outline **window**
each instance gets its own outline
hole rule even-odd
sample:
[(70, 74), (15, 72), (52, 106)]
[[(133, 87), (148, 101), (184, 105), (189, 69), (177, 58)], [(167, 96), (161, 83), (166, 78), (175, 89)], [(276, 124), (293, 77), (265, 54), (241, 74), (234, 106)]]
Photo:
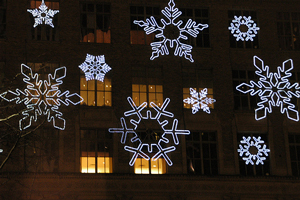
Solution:
[[(183, 20), (183, 25), (185, 25), (189, 18), (193, 20), (198, 24), (198, 23), (205, 24), (209, 24), (209, 14), (208, 9), (193, 9), (181, 8), (178, 10), (182, 11), (181, 20)], [(209, 27), (199, 31), (199, 33), (196, 38), (189, 36), (188, 39), (188, 44), (189, 44), (195, 47), (210, 47), (209, 31)]]
[(190, 135), (186, 135), (187, 161), (187, 165), (188, 173), (195, 174), (215, 175), (218, 174), (218, 169), (217, 146), (217, 133), (215, 132), (207, 132), (195, 131), (191, 131)]
[[(250, 163), (247, 165), (246, 165), (244, 160), (239, 155), (239, 164), (240, 174), (248, 176), (249, 175), (268, 176), (270, 173), (270, 163), (269, 156), (266, 156), (266, 160), (262, 161), (264, 162), (263, 166), (262, 164), (256, 165), (251, 165)], [(243, 136), (247, 138), (248, 136), (253, 137), (253, 136), (257, 138), (261, 136), (261, 140), (263, 140), (269, 150), (268, 137), (268, 135), (267, 134), (249, 133), (238, 133), (237, 136), (237, 141), (239, 146), (241, 140), (243, 140)], [(249, 150), (251, 154), (251, 147)], [(255, 153), (256, 155), (256, 152), (252, 153), (254, 154)], [(255, 147), (254, 149), (256, 150), (257, 151)], [(267, 154), (270, 155), (270, 153)], [(238, 146), (237, 149), (239, 148)]]
[(289, 141), (289, 147), (291, 163), (292, 173), (293, 176), (300, 176), (300, 134), (293, 133), (289, 133), (289, 137), (288, 135)]
[(235, 110), (252, 110), (257, 107), (257, 103), (259, 98), (257, 95), (253, 96), (250, 95), (250, 93), (245, 94), (240, 92), (236, 90), (236, 86), (237, 86), (242, 83), (250, 83), (250, 80), (252, 80), (256, 82), (258, 79), (254, 71), (240, 70), (234, 70), (232, 71), (233, 83), (234, 103), (234, 106)]
[[(51, 26), (44, 24), (44, 23), (35, 27), (36, 28), (33, 27), (34, 23), (34, 18), (32, 14), (31, 13), (27, 13), (30, 18), (31, 36), (31, 40), (36, 40), (53, 41), (57, 41), (59, 40), (58, 33), (58, 17), (59, 13), (55, 15), (54, 14), (53, 20), (54, 28), (51, 27)], [(45, 0), (45, 3), (49, 10), (50, 9), (55, 10), (59, 10), (59, 0)], [(32, 0), (31, 0), (29, 9), (33, 9), (37, 8), (41, 5), (42, 1)]]
[(109, 4), (105, 3), (93, 3), (81, 2), (81, 14), (80, 18), (81, 22), (81, 42), (102, 43), (111, 43), (111, 30), (110, 18), (111, 8)]
[(150, 18), (150, 16), (153, 16), (157, 21), (157, 22), (161, 21), (158, 19), (160, 15), (160, 11), (159, 7), (153, 7), (135, 6), (131, 6), (130, 9), (130, 19), (131, 27), (130, 36), (130, 40), (131, 44), (148, 44), (152, 43), (155, 39), (155, 33), (154, 33), (147, 35), (146, 34), (142, 27), (138, 26), (138, 25), (133, 23), (134, 20), (141, 20), (146, 21), (146, 18)]
[(300, 25), (300, 12), (291, 12), (293, 13), (287, 12), (281, 12), (277, 13), (277, 29), (279, 42), (279, 46), (281, 50), (300, 50), (300, 35), (299, 31)]
[[(233, 36), (229, 30), (230, 42), (230, 47), (233, 48), (246, 48), (255, 49), (259, 48), (258, 35), (256, 35), (253, 39), (253, 41), (250, 40), (246, 41), (240, 41), (242, 40), (236, 41), (236, 37)], [(229, 23), (228, 25), (229, 27), (231, 23), (235, 16), (240, 17), (238, 16), (243, 16), (247, 17), (251, 16), (251, 19), (257, 24), (257, 15), (255, 11), (229, 11), (228, 14), (229, 19)], [(239, 28), (247, 28), (246, 26), (242, 27), (242, 26)], [(256, 26), (260, 27), (259, 26), (259, 25)]]
[(0, 0), (0, 38), (5, 38), (6, 34), (6, 0)]
[(112, 96), (111, 92), (112, 90), (111, 79), (110, 79), (106, 77), (103, 82), (95, 80), (86, 81), (86, 77), (82, 74), (80, 80), (80, 95), (85, 100), (80, 104), (84, 105), (93, 106), (112, 106)]
[(137, 158), (135, 163), (134, 166), (134, 173), (137, 174), (165, 174), (166, 172), (166, 163), (164, 159), (160, 158), (155, 161), (151, 160), (153, 159), (148, 160), (141, 158)]
[(81, 136), (81, 156), (80, 160), (81, 164), (81, 173), (112, 173), (112, 135), (106, 130), (80, 130)]
[[(190, 88), (192, 88), (199, 92), (205, 88), (207, 88), (207, 93), (208, 91), (207, 97), (209, 98), (213, 98), (213, 83), (212, 70), (202, 70), (194, 68), (183, 68), (183, 99), (185, 99), (191, 96), (190, 93)], [(192, 108), (192, 104), (183, 103), (184, 108), (190, 109)], [(209, 107), (213, 109), (214, 108), (214, 104), (213, 103), (208, 105)]]
[[(292, 72), (291, 71), (292, 75), (289, 80), (290, 80), (291, 85), (295, 83), (299, 83), (300, 81), (300, 72)], [(300, 111), (300, 99), (295, 97), (292, 97), (291, 102), (291, 103), (295, 105), (295, 110), (296, 110)]]

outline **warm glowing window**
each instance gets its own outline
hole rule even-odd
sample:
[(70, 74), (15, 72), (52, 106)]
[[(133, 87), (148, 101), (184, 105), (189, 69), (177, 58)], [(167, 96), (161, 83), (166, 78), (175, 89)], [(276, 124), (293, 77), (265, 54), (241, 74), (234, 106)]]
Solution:
[[(30, 17), (31, 37), (32, 40), (40, 40), (53, 41), (57, 41), (59, 40), (58, 23), (58, 19), (59, 13), (55, 15), (54, 14), (53, 20), (54, 28), (51, 27), (51, 26), (44, 24), (39, 25), (34, 28), (33, 26), (34, 22), (34, 18), (33, 18), (32, 14), (28, 13), (29, 18)], [(55, 10), (59, 10), (59, 1), (57, 0), (46, 0), (44, 1), (48, 8), (49, 9)], [(42, 1), (31, 0), (29, 9), (35, 9), (35, 8), (39, 9), (40, 4), (41, 6)]]
[(148, 160), (141, 158), (137, 158), (135, 163), (134, 166), (134, 173), (139, 174), (165, 174), (166, 172), (166, 163), (164, 159), (160, 158), (155, 161), (151, 160), (153, 159)]
[(81, 155), (80, 159), (81, 169), (81, 173), (112, 173), (112, 140), (111, 135), (105, 130), (81, 130)]
[(155, 35), (154, 33), (147, 35), (143, 29), (143, 28), (132, 22), (135, 20), (141, 20), (146, 21), (146, 18), (150, 18), (150, 16), (154, 16), (155, 18), (159, 18), (159, 16), (160, 12), (159, 7), (153, 7), (135, 6), (131, 6), (130, 9), (130, 19), (131, 27), (130, 36), (130, 40), (131, 44), (149, 44), (155, 40)]
[[(163, 86), (161, 85), (149, 85), (137, 84), (133, 84), (132, 87), (132, 97), (136, 105), (138, 106), (144, 102), (148, 102), (148, 104), (150, 104), (150, 102), (154, 102), (156, 105), (161, 106), (163, 102)], [(151, 105), (147, 105), (149, 106)]]
[(111, 92), (112, 90), (111, 79), (107, 78), (104, 79), (104, 82), (99, 81), (95, 80), (86, 81), (86, 80), (83, 74), (80, 79), (80, 95), (85, 100), (80, 104), (91, 106), (112, 106), (112, 96)]
[(90, 3), (82, 2), (81, 5), (81, 42), (102, 43), (111, 43), (110, 17), (111, 7), (109, 4), (105, 3)]
[(6, 0), (0, 0), (0, 38), (4, 38), (6, 35)]

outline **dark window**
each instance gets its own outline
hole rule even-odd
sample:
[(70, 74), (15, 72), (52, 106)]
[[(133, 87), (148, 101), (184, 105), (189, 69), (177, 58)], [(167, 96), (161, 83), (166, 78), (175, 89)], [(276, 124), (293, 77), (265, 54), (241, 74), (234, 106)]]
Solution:
[(5, 38), (6, 34), (6, 0), (0, 0), (0, 38)]
[(187, 159), (187, 165), (188, 173), (195, 174), (200, 174), (213, 175), (218, 174), (218, 167), (217, 144), (217, 133), (215, 132), (203, 132), (199, 131), (195, 132), (196, 131), (189, 133), (191, 134), (186, 136)]
[(289, 139), (289, 144), (290, 158), (291, 162), (292, 174), (294, 176), (300, 176), (300, 134), (291, 133), (290, 132), (288, 137)]
[[(258, 35), (256, 35), (253, 39), (253, 41), (250, 40), (246, 41), (240, 41), (242, 40), (237, 41), (235, 37), (231, 33), (231, 31), (229, 31), (230, 47), (233, 48), (248, 48), (255, 49), (259, 48)], [(228, 11), (229, 24), (228, 22), (229, 28), (235, 15), (236, 16), (239, 17), (239, 16), (243, 16), (247, 17), (251, 16), (251, 20), (253, 20), (257, 25), (257, 15), (255, 11)], [(259, 27), (258, 24), (257, 27)]]
[(80, 18), (81, 22), (81, 42), (102, 43), (111, 43), (111, 26), (110, 21), (111, 7), (109, 4), (105, 3), (93, 3), (81, 2), (81, 14)]

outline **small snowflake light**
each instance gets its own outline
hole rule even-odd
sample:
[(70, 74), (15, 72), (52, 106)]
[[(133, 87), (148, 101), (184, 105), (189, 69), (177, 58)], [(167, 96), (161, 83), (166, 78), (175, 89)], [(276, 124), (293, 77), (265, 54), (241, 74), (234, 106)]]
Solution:
[[(166, 135), (171, 135), (173, 139), (174, 144), (177, 145), (179, 144), (179, 140), (178, 135), (189, 135), (191, 131), (187, 130), (178, 130), (178, 120), (174, 118), (171, 129), (164, 128), (169, 124), (169, 120), (162, 120), (161, 117), (165, 117), (169, 119), (174, 117), (173, 113), (171, 113), (165, 110), (171, 100), (168, 98), (164, 101), (161, 107), (152, 102), (150, 104), (157, 114), (153, 115), (150, 110), (146, 110), (146, 115), (144, 116), (141, 112), (147, 107), (147, 102), (142, 103), (141, 105), (137, 107), (131, 97), (126, 98), (133, 109), (125, 112), (124, 115), (126, 117), (134, 116), (138, 118), (134, 119), (130, 119), (128, 125), (124, 117), (120, 119), (122, 128), (110, 128), (109, 131), (111, 133), (121, 133), (121, 143), (124, 145), (130, 133), (132, 136), (130, 141), (134, 146), (124, 146), (125, 150), (133, 153), (132, 159), (130, 160), (129, 165), (133, 166), (137, 158), (141, 157), (149, 161), (151, 154), (152, 156), (152, 160), (155, 161), (161, 157), (165, 159), (166, 163), (170, 166), (173, 164), (171, 160), (167, 154), (171, 152), (176, 150), (176, 147), (169, 144), (169, 141), (166, 137)], [(146, 122), (150, 122), (152, 126), (148, 128), (143, 127)], [(140, 131), (144, 131), (145, 130), (146, 137), (142, 138)], [(160, 127), (158, 132), (152, 127)], [(151, 142), (145, 139), (152, 138)], [(141, 130), (137, 129), (142, 126)], [(157, 133), (161, 131), (161, 134)]]
[(256, 26), (256, 22), (255, 24), (253, 20), (251, 20), (251, 16), (248, 17), (244, 16), (238, 16), (240, 17), (234, 16), (234, 18), (228, 28), (236, 39), (236, 41), (242, 40), (241, 41), (247, 40), (246, 41), (250, 40), (253, 41), (253, 38), (256, 36), (257, 32), (260, 28)]
[(285, 112), (288, 118), (295, 121), (299, 121), (299, 114), (294, 105), (291, 101), (292, 97), (300, 98), (300, 88), (298, 83), (291, 84), (288, 78), (292, 76), (290, 72), (293, 68), (293, 61), (290, 59), (283, 62), (282, 67), (278, 67), (276, 72), (269, 72), (269, 66), (265, 66), (263, 60), (254, 55), (253, 60), (254, 66), (258, 69), (254, 72), (259, 76), (259, 81), (255, 82), (251, 79), (250, 84), (244, 83), (241, 84), (236, 87), (237, 90), (245, 94), (249, 92), (251, 96), (258, 95), (261, 101), (257, 103), (258, 108), (255, 111), (255, 119), (260, 120), (266, 117), (268, 113), (272, 113), (272, 106), (280, 107), (280, 111), (283, 115)]
[(31, 13), (33, 16), (35, 20), (35, 22), (33, 26), (34, 28), (39, 25), (43, 24), (43, 20), (44, 21), (46, 25), (50, 25), (53, 29), (54, 27), (52, 20), (53, 21), (52, 17), (53, 18), (55, 14), (59, 13), (59, 10), (54, 10), (48, 9), (48, 8), (44, 2), (44, 0), (42, 0), (42, 2), (38, 10), (37, 8), (33, 9), (27, 9), (27, 12)]
[(95, 79), (102, 82), (104, 81), (105, 74), (112, 69), (105, 63), (105, 59), (104, 55), (99, 56), (95, 56), (88, 54), (87, 54), (85, 62), (80, 65), (79, 67), (85, 74), (85, 76), (87, 81)]
[(252, 161), (256, 161), (255, 164), (257, 165), (262, 164), (263, 166), (264, 162), (262, 161), (266, 160), (266, 156), (268, 156), (268, 152), (270, 152), (270, 150), (266, 148), (266, 145), (262, 139), (261, 141), (261, 137), (256, 138), (256, 137), (253, 136), (252, 139), (249, 135), (249, 137), (243, 137), (243, 140), (240, 141), (238, 152), (240, 157), (244, 160), (247, 165), (250, 163), (250, 164), (254, 165), (254, 162)]
[(189, 97), (183, 100), (184, 103), (190, 104), (194, 105), (192, 107), (192, 113), (194, 114), (200, 110), (201, 109), (205, 112), (209, 114), (210, 114), (210, 109), (208, 105), (212, 104), (217, 101), (216, 100), (211, 98), (208, 98), (207, 95), (207, 88), (205, 88), (198, 93), (195, 89), (191, 88), (190, 89), (190, 93), (192, 97), (189, 98)]
[(167, 44), (169, 43), (171, 49), (175, 46), (174, 56), (178, 55), (181, 57), (184, 55), (186, 59), (190, 60), (191, 62), (195, 62), (192, 58), (191, 52), (192, 50), (192, 46), (181, 42), (180, 40), (186, 40), (189, 38), (185, 34), (195, 37), (205, 28), (208, 28), (208, 25), (206, 24), (197, 23), (191, 19), (188, 20), (184, 27), (181, 27), (183, 21), (181, 20), (175, 22), (179, 16), (183, 13), (177, 9), (173, 0), (170, 0), (167, 7), (161, 11), (163, 15), (167, 18), (167, 21), (161, 19), (162, 26), (159, 26), (155, 18), (152, 16), (146, 19), (146, 23), (142, 20), (134, 20), (133, 24), (136, 24), (141, 27), (143, 27), (147, 35), (155, 32), (159, 32), (154, 36), (161, 41), (151, 43), (152, 51), (153, 49), (152, 55), (150, 59), (152, 60), (156, 58), (160, 55), (169, 55), (169, 52)]
[(31, 68), (22, 63), (21, 68), (21, 72), (24, 76), (23, 81), (27, 84), (27, 88), (23, 91), (17, 88), (15, 92), (10, 90), (0, 94), (1, 98), (9, 102), (16, 101), (16, 104), (24, 103), (26, 109), (22, 113), (24, 117), (19, 121), (19, 126), (20, 130), (28, 129), (31, 125), (32, 121), (37, 121), (38, 116), (42, 115), (46, 115), (48, 122), (53, 122), (53, 126), (58, 129), (63, 130), (65, 129), (65, 119), (62, 119), (63, 113), (59, 111), (60, 106), (63, 104), (68, 107), (70, 104), (76, 105), (83, 101), (83, 98), (76, 93), (72, 94), (68, 91), (62, 92), (59, 88), (63, 83), (62, 79), (66, 77), (66, 67), (61, 67), (55, 70), (54, 75), (48, 73), (48, 80), (39, 80), (39, 76), (38, 73), (33, 73)]

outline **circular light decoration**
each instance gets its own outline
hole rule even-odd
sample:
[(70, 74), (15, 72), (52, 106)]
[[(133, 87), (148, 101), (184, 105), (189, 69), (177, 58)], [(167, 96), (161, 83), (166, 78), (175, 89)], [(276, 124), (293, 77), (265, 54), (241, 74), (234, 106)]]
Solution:
[(4, 152), (3, 151), (3, 149), (0, 149), (0, 153)]
[(189, 97), (183, 100), (184, 103), (190, 104), (194, 105), (192, 107), (192, 113), (194, 114), (200, 110), (201, 109), (205, 112), (209, 114), (210, 114), (210, 109), (208, 105), (212, 104), (212, 103), (216, 102), (216, 100), (211, 98), (208, 98), (207, 95), (207, 88), (205, 88), (198, 93), (195, 89), (191, 88), (190, 89), (190, 95), (193, 96), (189, 98)]
[(253, 57), (253, 62), (256, 69), (255, 73), (258, 75), (259, 79), (256, 83), (251, 79), (250, 84), (242, 83), (236, 87), (237, 90), (245, 94), (249, 92), (251, 96), (258, 95), (261, 101), (257, 103), (258, 108), (255, 111), (255, 119), (258, 120), (264, 119), (267, 115), (267, 113), (272, 113), (272, 107), (279, 107), (282, 114), (286, 113), (287, 118), (295, 121), (299, 121), (299, 114), (294, 105), (291, 101), (293, 97), (300, 98), (299, 83), (291, 84), (288, 78), (292, 76), (291, 70), (293, 69), (293, 62), (291, 58), (283, 62), (282, 67), (278, 67), (276, 72), (269, 72), (269, 66), (265, 66), (263, 60), (256, 56)]
[[(147, 106), (147, 102), (142, 103), (141, 105), (137, 107), (131, 97), (126, 98), (133, 109), (125, 112), (124, 115), (126, 117), (136, 117), (134, 118), (127, 118), (121, 117), (120, 119), (122, 128), (110, 128), (109, 131), (111, 133), (121, 133), (121, 143), (125, 144), (129, 137), (131, 146), (127, 145), (124, 146), (124, 149), (129, 152), (134, 153), (129, 163), (130, 166), (133, 166), (137, 158), (141, 157), (147, 160), (151, 158), (154, 161), (161, 157), (165, 159), (166, 163), (170, 166), (173, 164), (171, 160), (167, 154), (171, 152), (177, 150), (175, 146), (170, 144), (166, 136), (171, 135), (175, 145), (179, 145), (179, 140), (178, 135), (189, 135), (191, 131), (187, 130), (178, 130), (178, 119), (171, 119), (174, 117), (173, 113), (169, 112), (165, 110), (171, 100), (168, 98), (164, 101), (161, 107), (157, 106), (155, 103), (151, 102), (150, 105), (154, 109), (144, 110)], [(167, 127), (169, 124), (170, 118), (173, 122), (169, 130)], [(144, 115), (142, 111), (145, 113)]]
[(85, 74), (86, 81), (93, 80), (95, 79), (102, 82), (104, 81), (105, 74), (112, 69), (111, 68), (111, 67), (106, 64), (104, 55), (96, 56), (92, 56), (94, 55), (87, 54), (85, 61), (80, 65), (79, 66), (79, 67)]
[(240, 41), (246, 41), (250, 40), (253, 41), (253, 38), (256, 36), (257, 32), (260, 28), (256, 26), (256, 22), (255, 24), (253, 20), (251, 20), (251, 16), (248, 17), (244, 16), (238, 16), (240, 17), (234, 16), (234, 18), (228, 28), (236, 39), (236, 41), (242, 40)]
[(27, 9), (27, 12), (31, 13), (33, 16), (35, 20), (35, 22), (33, 26), (34, 28), (39, 25), (44, 23), (43, 22), (44, 20), (45, 24), (51, 26), (53, 29), (54, 27), (52, 20), (53, 21), (52, 17), (53, 18), (55, 14), (59, 13), (59, 10), (54, 10), (48, 9), (48, 8), (44, 2), (44, 0), (42, 0), (42, 2), (38, 10), (37, 8), (33, 9)]
[(193, 37), (197, 37), (197, 36), (204, 28), (208, 28), (208, 25), (206, 24), (197, 23), (190, 18), (182, 28), (183, 20), (176, 21), (178, 17), (182, 15), (182, 12), (177, 9), (173, 0), (170, 0), (167, 7), (160, 12), (165, 16), (167, 20), (161, 19), (162, 26), (159, 26), (155, 18), (152, 16), (146, 19), (146, 23), (142, 20), (134, 20), (133, 23), (139, 25), (137, 26), (143, 27), (147, 35), (157, 32), (155, 36), (160, 41), (151, 43), (152, 51), (153, 49), (152, 56), (149, 58), (152, 60), (156, 58), (160, 55), (169, 55), (169, 50), (167, 44), (168, 42), (171, 48), (175, 47), (174, 55), (177, 56), (178, 54), (181, 58), (184, 55), (187, 60), (194, 62), (192, 58), (191, 52), (192, 50), (192, 46), (181, 42), (181, 40), (188, 40), (187, 34)]
[(76, 105), (83, 101), (83, 98), (79, 95), (77, 93), (71, 94), (68, 90), (63, 92), (59, 88), (63, 83), (62, 79), (66, 77), (66, 67), (61, 67), (55, 70), (54, 75), (48, 73), (48, 80), (39, 80), (39, 73), (33, 73), (31, 68), (24, 64), (21, 64), (21, 72), (24, 76), (23, 81), (27, 84), (27, 88), (23, 91), (17, 88), (15, 92), (9, 90), (1, 94), (0, 95), (1, 98), (9, 102), (16, 101), (16, 104), (24, 103), (26, 109), (22, 113), (24, 117), (19, 121), (19, 126), (20, 130), (28, 129), (31, 125), (32, 121), (37, 121), (38, 116), (43, 115), (47, 115), (47, 121), (49, 122), (53, 121), (53, 127), (62, 130), (66, 129), (65, 128), (65, 120), (63, 117), (62, 119), (63, 113), (59, 111), (60, 106), (63, 104), (68, 107), (70, 104)]
[(266, 148), (266, 146), (260, 136), (257, 138), (253, 136), (252, 139), (249, 135), (247, 138), (243, 136), (243, 140), (240, 141), (238, 152), (240, 157), (244, 160), (247, 165), (250, 163), (250, 164), (254, 165), (254, 162), (252, 161), (256, 161), (255, 164), (257, 165), (262, 164), (263, 166), (264, 162), (262, 161), (266, 160), (266, 156), (268, 156), (268, 152), (270, 152), (270, 150)]

